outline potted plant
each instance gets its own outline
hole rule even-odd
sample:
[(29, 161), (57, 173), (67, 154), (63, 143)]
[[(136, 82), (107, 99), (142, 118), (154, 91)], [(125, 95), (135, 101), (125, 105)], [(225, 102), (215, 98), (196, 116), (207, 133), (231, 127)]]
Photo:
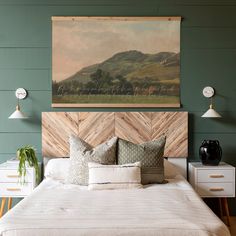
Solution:
[(38, 182), (40, 178), (40, 174), (38, 162), (35, 152), (35, 148), (29, 145), (27, 145), (23, 147), (17, 149), (17, 157), (19, 161), (18, 171), (22, 181), (23, 178), (23, 183), (25, 183), (26, 169), (27, 166), (33, 167), (35, 170), (36, 177), (36, 181)]

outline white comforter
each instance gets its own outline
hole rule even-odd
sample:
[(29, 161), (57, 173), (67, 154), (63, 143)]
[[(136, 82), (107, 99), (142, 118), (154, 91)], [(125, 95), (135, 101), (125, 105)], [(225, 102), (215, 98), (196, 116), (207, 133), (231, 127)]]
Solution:
[(35, 190), (32, 194), (23, 200), (0, 220), (0, 235), (5, 236), (73, 236), (79, 235), (88, 236), (113, 236), (118, 235), (147, 236), (193, 236), (198, 235), (205, 236), (225, 236), (230, 235), (227, 228), (212, 212), (202, 201), (183, 178), (179, 177), (164, 185), (150, 185), (143, 189), (89, 191), (83, 188), (73, 185), (66, 185), (50, 180), (44, 180)]

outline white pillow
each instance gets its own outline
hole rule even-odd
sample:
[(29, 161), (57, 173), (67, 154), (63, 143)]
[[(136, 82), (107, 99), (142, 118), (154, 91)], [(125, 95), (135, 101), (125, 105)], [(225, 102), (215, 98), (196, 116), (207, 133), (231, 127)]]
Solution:
[(44, 174), (45, 177), (51, 179), (58, 180), (62, 182), (65, 182), (67, 175), (69, 171), (70, 162), (69, 158), (53, 158), (55, 159), (50, 159), (46, 166)]
[(89, 171), (89, 185), (88, 189), (91, 190), (115, 189), (123, 189), (138, 188), (142, 188), (141, 179), (141, 163), (139, 162), (129, 164), (119, 165), (104, 165), (96, 163), (90, 162), (88, 163)]
[(164, 174), (165, 178), (170, 179), (172, 179), (176, 177), (176, 175), (178, 175), (179, 174), (177, 170), (173, 164), (168, 161), (169, 160), (164, 159)]

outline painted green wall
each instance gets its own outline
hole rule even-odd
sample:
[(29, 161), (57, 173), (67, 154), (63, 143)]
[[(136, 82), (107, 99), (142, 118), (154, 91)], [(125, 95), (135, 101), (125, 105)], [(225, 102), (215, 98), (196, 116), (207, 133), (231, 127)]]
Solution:
[[(147, 16), (183, 16), (181, 31), (181, 98), (182, 108), (178, 109), (190, 112), (189, 123), (189, 160), (198, 160), (198, 148), (203, 139), (219, 139), (223, 149), (223, 160), (236, 166), (236, 37), (236, 0), (228, 0), (37, 0), (0, 0), (0, 139), (0, 161), (2, 162), (13, 156), (17, 148), (25, 144), (31, 144), (35, 146), (40, 154), (41, 148), (41, 111), (51, 111), (51, 16)], [(28, 98), (21, 103), (24, 111), (31, 115), (32, 119), (26, 121), (8, 120), (8, 116), (14, 111), (16, 101), (13, 93), (17, 87), (25, 87), (29, 93)], [(217, 95), (215, 99), (216, 109), (222, 114), (223, 118), (218, 120), (200, 118), (201, 114), (206, 111), (209, 101), (202, 96), (202, 88), (207, 85), (211, 85), (216, 89)], [(236, 199), (231, 199), (230, 211), (236, 215)], [(102, 109), (99, 111), (110, 110), (121, 110), (119, 109)], [(53, 109), (58, 110), (70, 110), (68, 109)], [(93, 111), (100, 109), (87, 109)], [(165, 109), (171, 111), (177, 109)], [(132, 109), (136, 110), (146, 110), (144, 109)], [(161, 109), (152, 109), (159, 111)]]

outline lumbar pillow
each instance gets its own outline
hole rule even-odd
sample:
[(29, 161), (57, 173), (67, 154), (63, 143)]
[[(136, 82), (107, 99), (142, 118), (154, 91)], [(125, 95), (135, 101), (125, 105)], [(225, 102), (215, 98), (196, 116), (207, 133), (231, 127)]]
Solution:
[(135, 144), (131, 142), (121, 139), (118, 140), (118, 164), (124, 164), (128, 163), (141, 162), (141, 172), (142, 184), (159, 183), (164, 183), (164, 171), (163, 156), (166, 139), (165, 135), (159, 138), (159, 139), (140, 144)]
[(139, 161), (135, 163), (120, 165), (103, 165), (95, 163), (90, 163), (88, 164), (89, 168), (89, 189), (92, 190), (115, 189), (121, 189), (138, 188), (142, 188), (141, 181), (141, 165)]
[(115, 137), (111, 139), (106, 142), (101, 144), (94, 148), (90, 145), (80, 138), (72, 135), (70, 137), (70, 165), (69, 172), (67, 178), (67, 182), (73, 184), (88, 185), (88, 162), (93, 162), (110, 165), (115, 164), (116, 160), (116, 148), (117, 138)]

